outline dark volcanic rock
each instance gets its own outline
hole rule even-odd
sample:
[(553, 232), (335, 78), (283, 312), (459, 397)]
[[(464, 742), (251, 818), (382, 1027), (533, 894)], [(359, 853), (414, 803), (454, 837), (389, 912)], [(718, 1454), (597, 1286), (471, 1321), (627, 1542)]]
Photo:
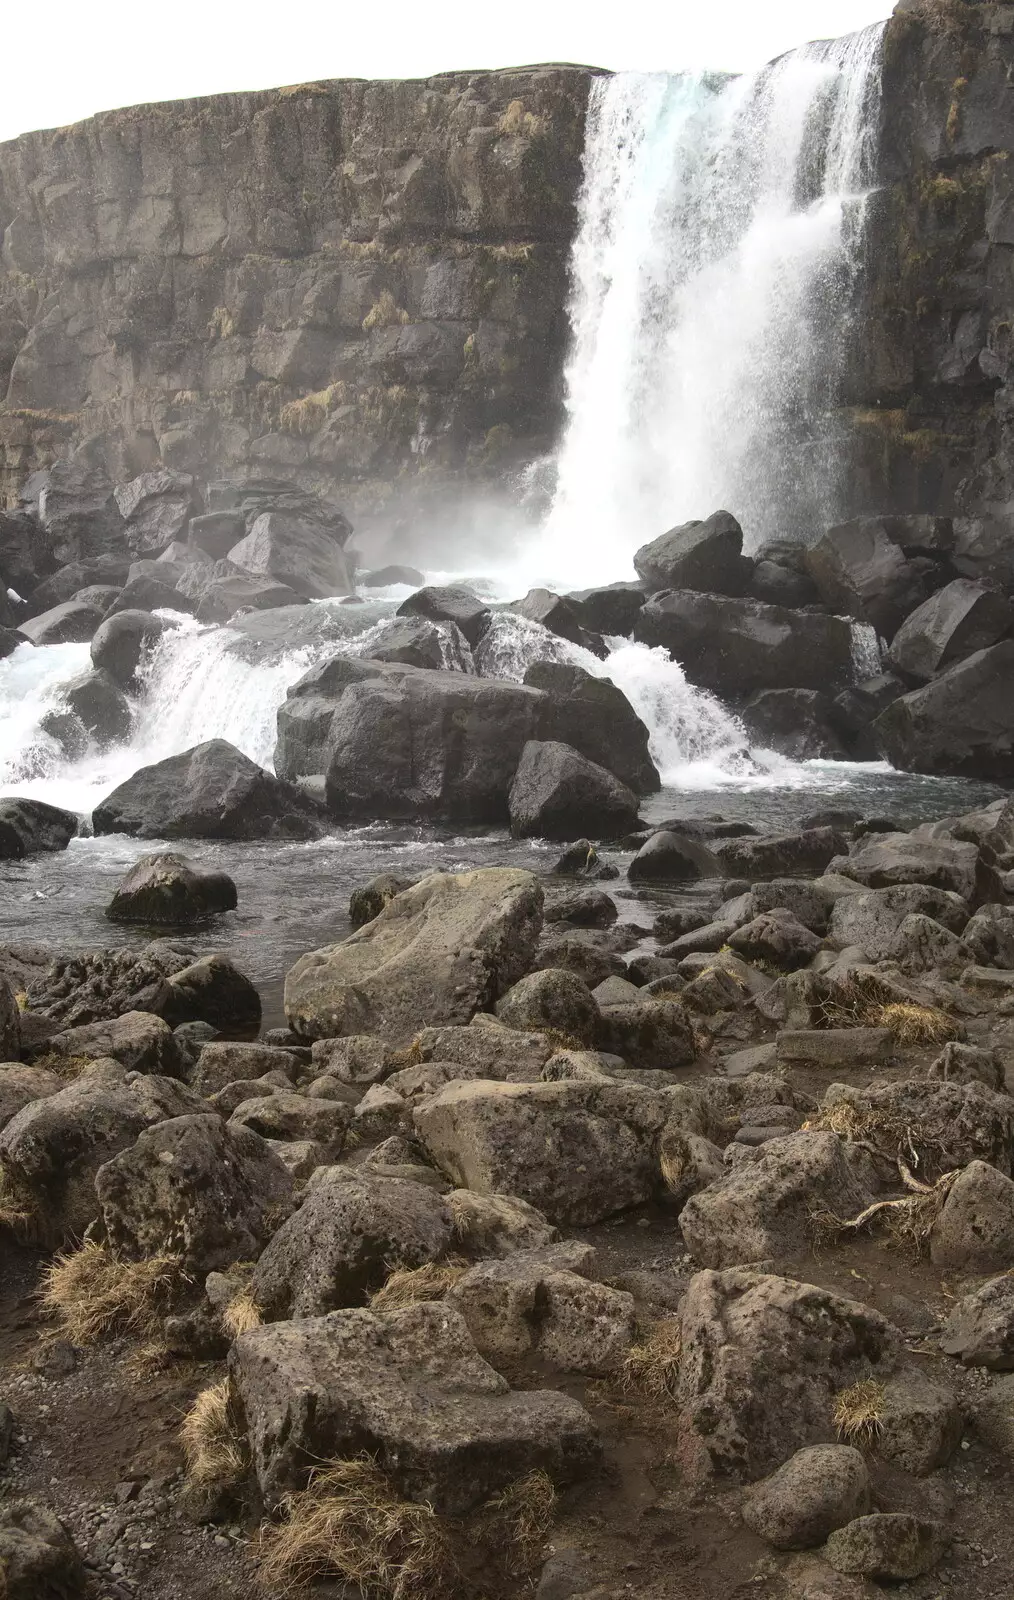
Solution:
[(884, 637), (891, 641), (903, 619), (940, 585), (943, 574), (935, 562), (917, 557), (910, 560), (886, 532), (881, 518), (861, 518), (832, 528), (806, 552), (806, 567), (824, 601), (836, 610), (871, 624)]
[(276, 779), (224, 740), (212, 740), (138, 771), (94, 809), (93, 825), (97, 834), (120, 832), (143, 838), (311, 839), (321, 836), (325, 825), (318, 807), (295, 786)]
[(165, 853), (145, 857), (138, 861), (118, 886), (105, 912), (109, 920), (128, 923), (184, 925), (205, 920), (209, 915), (235, 909), (237, 903), (236, 885), (226, 873), (204, 871), (195, 863), (175, 854)]
[(832, 694), (846, 687), (853, 677), (851, 626), (844, 618), (765, 605), (758, 601), (680, 590), (653, 598), (643, 608), (633, 634), (638, 641), (667, 648), (691, 681), (727, 696), (765, 688), (809, 688)]
[(23, 798), (0, 798), (0, 859), (18, 859), (35, 853), (63, 851), (78, 831), (79, 819), (75, 814), (33, 799)]
[(188, 523), (193, 505), (194, 479), (188, 474), (176, 473), (160, 468), (140, 475), (113, 491), (116, 504), (126, 524), (125, 534), (129, 548), (137, 555), (159, 552), (182, 535)]
[(569, 598), (543, 588), (535, 588), (507, 608), (510, 612), (537, 623), (556, 635), (585, 648), (603, 659), (607, 653), (603, 641), (586, 630), (582, 623), (577, 609)]
[(62, 562), (72, 562), (123, 549), (125, 545), (123, 520), (113, 496), (112, 483), (98, 453), (84, 446), (71, 457), (55, 461), (48, 471), (47, 480), (39, 501), (39, 517), (55, 558)]
[(628, 832), (637, 822), (638, 804), (636, 795), (609, 772), (565, 744), (551, 741), (529, 741), (524, 747), (509, 793), (510, 828), (515, 837), (538, 836), (565, 841), (581, 835), (614, 836)]
[(242, 570), (231, 561), (223, 559), (208, 565), (194, 564), (177, 579), (177, 592), (190, 597), (196, 604), (196, 615), (199, 622), (210, 623), (230, 621), (238, 610), (264, 611), (307, 604), (305, 600), (286, 584), (275, 579)]
[(168, 568), (164, 579), (149, 573), (133, 574), (106, 613), (110, 617), (122, 612), (150, 612), (166, 609), (185, 614), (194, 614), (197, 608), (195, 602), (176, 588), (172, 582), (173, 572)]
[(157, 617), (146, 611), (130, 610), (119, 612), (103, 621), (91, 641), (91, 658), (96, 668), (103, 670), (122, 688), (129, 689), (135, 685), (139, 668), (145, 656), (174, 624), (165, 618)]
[(742, 556), (742, 530), (736, 519), (727, 511), (719, 511), (704, 521), (694, 521), (675, 527), (640, 549), (634, 554), (634, 565), (649, 593), (670, 589), (693, 590), (726, 595), (743, 595), (749, 584), (754, 564)]
[(1006, 785), (1014, 784), (1014, 696), (1010, 693), (1014, 674), (1014, 641), (1006, 640), (965, 658), (922, 688), (894, 700), (876, 719), (874, 733), (889, 760), (902, 770), (980, 778)]
[(662, 830), (652, 834), (634, 857), (626, 871), (630, 882), (653, 881), (687, 882), (716, 877), (720, 870), (716, 857), (700, 840), (668, 830)]
[(90, 640), (102, 621), (103, 613), (98, 608), (78, 601), (70, 600), (23, 621), (19, 625), (19, 629), (33, 644), (40, 646), (67, 643), (84, 643)]
[(580, 666), (542, 661), (534, 663), (525, 673), (524, 684), (543, 691), (548, 699), (540, 712), (539, 727), (542, 738), (570, 745), (589, 760), (605, 768), (636, 793), (655, 793), (660, 787), (660, 777), (648, 750), (649, 732), (625, 696), (608, 678), (595, 677)]
[(582, 626), (592, 632), (612, 636), (630, 636), (647, 595), (641, 582), (618, 582), (610, 585), (571, 592), (567, 597), (575, 606)]
[(796, 689), (771, 689), (754, 694), (743, 708), (742, 719), (751, 737), (751, 742), (776, 751), (795, 760), (826, 759), (845, 759), (848, 753), (831, 725), (833, 712), (830, 697), (814, 690)]
[(956, 579), (927, 600), (905, 619), (891, 645), (887, 660), (897, 671), (912, 679), (926, 681), (951, 664), (999, 642), (1014, 632), (1014, 607), (1006, 597), (991, 587), (966, 579)]
[(223, 561), (231, 548), (243, 538), (245, 531), (245, 517), (237, 511), (226, 510), (213, 512), (192, 518), (189, 525), (188, 538), (192, 547), (206, 555), (214, 562)]
[(228, 559), (238, 567), (264, 578), (271, 578), (310, 600), (354, 593), (354, 580), (340, 542), (333, 533), (287, 512), (271, 511), (263, 514), (254, 521), (249, 533), (228, 552)]
[(433, 621), (452, 621), (458, 626), (470, 645), (475, 646), (484, 631), (490, 614), (488, 606), (466, 588), (426, 586), (407, 598), (398, 609), (398, 616), (421, 616)]

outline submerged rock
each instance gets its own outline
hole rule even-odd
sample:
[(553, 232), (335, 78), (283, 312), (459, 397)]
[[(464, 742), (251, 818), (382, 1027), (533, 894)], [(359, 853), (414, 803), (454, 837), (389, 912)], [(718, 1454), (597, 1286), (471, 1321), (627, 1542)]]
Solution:
[(563, 743), (530, 741), (525, 744), (510, 789), (508, 803), (512, 834), (516, 837), (536, 836), (563, 841), (585, 834), (611, 837), (623, 834), (635, 826), (638, 818), (638, 797), (608, 771)]
[(144, 857), (131, 869), (116, 890), (105, 914), (111, 921), (174, 925), (179, 926), (202, 921), (211, 915), (235, 909), (237, 904), (236, 885), (226, 873), (204, 871), (200, 866), (184, 857), (170, 852)]

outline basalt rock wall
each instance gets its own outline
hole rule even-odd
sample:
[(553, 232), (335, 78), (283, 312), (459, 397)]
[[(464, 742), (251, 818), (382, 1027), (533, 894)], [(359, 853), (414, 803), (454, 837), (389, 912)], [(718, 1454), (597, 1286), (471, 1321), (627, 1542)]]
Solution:
[(460, 472), (492, 483), (545, 448), (558, 423), (566, 337), (566, 287), (591, 69), (564, 66), (449, 75), (413, 82), (336, 81), (110, 112), (62, 129), (32, 133), (0, 146), (0, 503), (10, 502), (27, 474), (92, 435), (101, 436), (112, 476), (126, 478), (159, 462), (204, 476), (255, 474), (293, 477), (305, 488), (339, 485), (356, 517), (393, 516), (400, 498), (416, 498)]

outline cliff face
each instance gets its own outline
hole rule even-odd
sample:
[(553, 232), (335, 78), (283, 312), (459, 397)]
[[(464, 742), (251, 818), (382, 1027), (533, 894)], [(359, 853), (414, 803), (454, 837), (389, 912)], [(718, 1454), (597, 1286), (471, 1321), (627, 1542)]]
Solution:
[(1014, 308), (1014, 5), (968, 4), (963, 0), (902, 0), (887, 28), (884, 46), (879, 190), (869, 205), (860, 301), (854, 323), (846, 433), (852, 445), (854, 509), (992, 514), (1014, 534), (1014, 349), (1011, 331)]
[(452, 74), (417, 82), (330, 82), (111, 112), (68, 128), (30, 134), (0, 146), (0, 505), (11, 498), (27, 474), (84, 438), (100, 434), (113, 476), (126, 479), (158, 462), (211, 477), (244, 471), (294, 478), (307, 488), (340, 483), (355, 515), (394, 517), (400, 498), (416, 499), (454, 474), (493, 479), (547, 447), (558, 421), (566, 327), (567, 258), (574, 225), (590, 68), (548, 67), (496, 73)]

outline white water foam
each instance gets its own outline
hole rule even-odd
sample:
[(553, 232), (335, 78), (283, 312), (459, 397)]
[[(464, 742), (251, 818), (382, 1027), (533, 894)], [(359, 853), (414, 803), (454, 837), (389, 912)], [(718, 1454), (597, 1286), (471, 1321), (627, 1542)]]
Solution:
[(635, 547), (673, 525), (724, 507), (738, 515), (751, 547), (770, 535), (805, 534), (835, 519), (835, 439), (829, 416), (848, 314), (876, 127), (881, 27), (846, 38), (807, 46), (744, 78), (626, 73), (595, 81), (589, 108), (579, 229), (573, 252), (572, 349), (567, 372), (567, 419), (551, 516), (529, 558), (546, 580), (591, 585), (621, 577)]

